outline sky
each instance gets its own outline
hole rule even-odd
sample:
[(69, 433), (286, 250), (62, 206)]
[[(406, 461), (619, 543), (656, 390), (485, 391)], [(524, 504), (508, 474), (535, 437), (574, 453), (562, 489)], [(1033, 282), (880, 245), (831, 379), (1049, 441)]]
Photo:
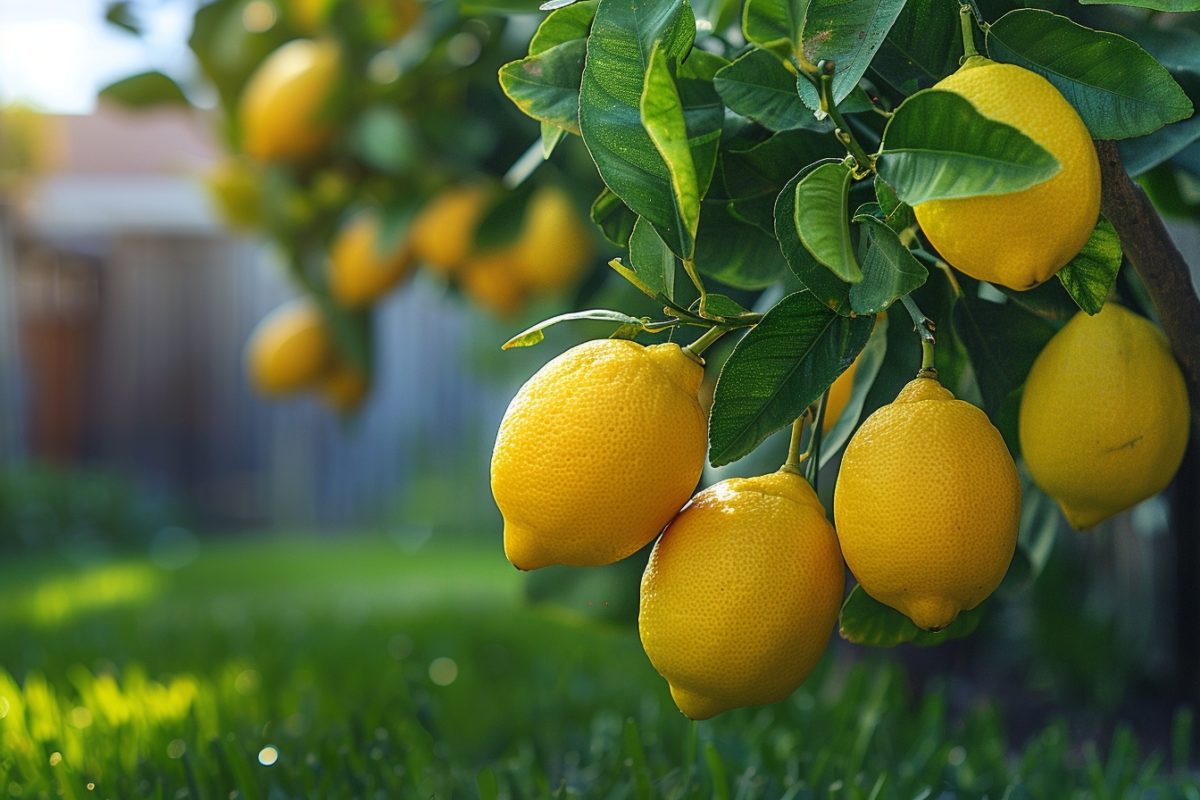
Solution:
[(186, 44), (195, 0), (158, 0), (138, 4), (140, 18), (147, 32), (142, 40), (103, 21), (105, 0), (0, 0), (0, 104), (20, 101), (47, 112), (81, 114), (90, 112), (95, 106), (97, 90), (126, 75), (154, 68), (177, 74), (186, 71), (190, 59)]

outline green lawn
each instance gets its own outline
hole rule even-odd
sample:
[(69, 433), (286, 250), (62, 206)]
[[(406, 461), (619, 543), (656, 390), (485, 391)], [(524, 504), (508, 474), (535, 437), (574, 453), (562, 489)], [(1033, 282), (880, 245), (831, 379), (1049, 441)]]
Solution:
[[(1200, 797), (1187, 766), (1191, 717), (1179, 716), (1171, 754), (1146, 755), (1125, 731), (1099, 746), (1072, 741), (1064, 725), (1053, 726), (1027, 744), (1006, 743), (996, 711), (982, 702), (964, 719), (950, 719), (944, 692), (909, 697), (900, 672), (885, 659), (852, 667), (828, 663), (790, 701), (693, 725), (680, 716), (639, 648), (635, 631), (564, 608), (523, 602), (523, 578), (508, 566), (498, 548), (436, 542), (417, 549), (379, 538), (321, 539), (290, 537), (204, 543), (195, 559), (169, 570), (143, 557), (81, 565), (32, 558), (4, 565), (0, 573), (0, 796), (90, 798), (539, 797), (792, 797), (898, 798), (954, 796), (1029, 797)], [(592, 603), (607, 602), (599, 582)]]

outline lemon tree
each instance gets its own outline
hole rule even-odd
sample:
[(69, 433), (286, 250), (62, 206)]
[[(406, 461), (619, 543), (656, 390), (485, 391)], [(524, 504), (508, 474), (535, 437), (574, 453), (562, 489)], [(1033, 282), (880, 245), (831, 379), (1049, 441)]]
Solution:
[[(1200, 10), (1196, 0), (1127, 0), (1125, 9), (1057, 3), (1055, 12), (1008, 3), (948, 4), (928, 0), (558, 1), (549, 3), (525, 55), (502, 66), (498, 80), (514, 106), (538, 122), (547, 163), (564, 140), (580, 139), (603, 186), (592, 203), (592, 219), (620, 255), (609, 262), (613, 272), (653, 301), (656, 315), (592, 308), (549, 318), (514, 336), (505, 347), (537, 345), (550, 325), (582, 321), (608, 325), (612, 341), (674, 342), (698, 358), (721, 339), (707, 424), (707, 460), (715, 468), (736, 462), (791, 425), (788, 457), (778, 473), (715, 483), (682, 505), (674, 492), (654, 491), (670, 472), (692, 474), (674, 461), (641, 478), (640, 432), (647, 415), (665, 432), (684, 418), (654, 398), (681, 385), (675, 376), (656, 374), (630, 398), (628, 381), (612, 382), (614, 409), (586, 411), (565, 401), (576, 385), (594, 410), (593, 383), (606, 372), (565, 373), (558, 357), (522, 389), (500, 429), (492, 480), (507, 525), (564, 504), (583, 513), (586, 523), (558, 514), (572, 538), (608, 560), (646, 537), (642, 521), (673, 505), (642, 580), (640, 624), (643, 644), (683, 713), (695, 719), (788, 695), (823, 651), (838, 604), (842, 637), (865, 645), (933, 644), (971, 633), (1001, 582), (1020, 584), (1037, 575), (1045, 551), (1034, 546), (1059, 528), (1054, 499), (1072, 527), (1086, 529), (1167, 487), (1178, 468), (1200, 398), (1200, 302), (1160, 215), (1196, 213), (1199, 182), (1200, 14), (1159, 15)], [(647, 490), (631, 500), (645, 516), (626, 524), (629, 499), (594, 502), (635, 474)], [(840, 463), (828, 514), (814, 491), (822, 465)], [(599, 459), (596, 426), (628, 457), (624, 468)], [(525, 525), (524, 547), (553, 547), (563, 534), (547, 525), (544, 535)], [(518, 499), (504, 486), (521, 471), (536, 492)], [(856, 581), (843, 598), (842, 558)]]

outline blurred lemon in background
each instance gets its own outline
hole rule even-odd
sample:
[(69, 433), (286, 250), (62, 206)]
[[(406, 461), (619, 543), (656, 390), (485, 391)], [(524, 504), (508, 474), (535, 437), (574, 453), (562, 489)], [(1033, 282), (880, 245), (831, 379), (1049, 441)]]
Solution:
[(329, 268), (330, 289), (335, 301), (348, 308), (359, 308), (373, 303), (409, 274), (413, 261), (407, 242), (399, 236), (386, 236), (379, 213), (369, 210), (357, 213), (339, 230), (331, 246)]
[(251, 76), (242, 93), (239, 108), (243, 150), (250, 156), (263, 161), (299, 162), (310, 159), (329, 143), (336, 126), (331, 104), (338, 88), (341, 66), (340, 48), (334, 41), (299, 39), (285, 44), (269, 55)]
[(327, 324), (320, 309), (309, 298), (299, 298), (281, 306), (264, 318), (253, 331), (247, 346), (246, 357), (248, 373), (254, 387), (264, 395), (280, 395), (293, 393), (313, 387), (324, 377), (334, 362), (336, 354), (328, 333)]
[(539, 294), (551, 294), (563, 291), (577, 282), (595, 256), (594, 240), (571, 199), (563, 189), (551, 185), (538, 189), (530, 199), (521, 231), (515, 246), (515, 262), (519, 279), (532, 291)]

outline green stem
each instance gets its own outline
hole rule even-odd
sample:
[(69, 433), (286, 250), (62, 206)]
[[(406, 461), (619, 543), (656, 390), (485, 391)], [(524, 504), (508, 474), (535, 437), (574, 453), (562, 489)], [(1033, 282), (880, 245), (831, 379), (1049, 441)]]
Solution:
[(699, 313), (702, 318), (706, 317), (707, 303), (707, 292), (696, 268), (693, 258), (686, 258), (681, 260), (685, 272), (699, 293)]
[(909, 295), (905, 295), (900, 299), (912, 319), (916, 330), (921, 340), (922, 358), (919, 376), (936, 377), (935, 358), (935, 349), (936, 339), (934, 333), (935, 323), (923, 314)]
[(961, 3), (959, 11), (964, 53), (963, 61), (969, 58), (978, 56), (979, 52), (976, 48), (974, 37), (974, 30), (975, 26), (972, 11), (970, 5), (966, 3)]
[(821, 108), (835, 123), (835, 135), (858, 164), (859, 168), (869, 172), (874, 170), (874, 161), (859, 142), (834, 102), (832, 83), (835, 69), (834, 61), (822, 60), (818, 65), (819, 72), (818, 87)]
[(704, 351), (719, 339), (727, 333), (729, 329), (717, 326), (713, 326), (692, 343), (682, 348), (685, 353), (700, 361)]
[(810, 409), (807, 409), (793, 422), (787, 460), (781, 469), (798, 474), (802, 474), (801, 465), (805, 457), (801, 450), (804, 428), (810, 417)]
[(806, 468), (806, 478), (815, 492), (818, 487), (818, 476), (820, 464), (820, 450), (822, 441), (826, 403), (828, 395), (828, 389), (818, 400), (808, 447), (805, 457), (807, 461)]

